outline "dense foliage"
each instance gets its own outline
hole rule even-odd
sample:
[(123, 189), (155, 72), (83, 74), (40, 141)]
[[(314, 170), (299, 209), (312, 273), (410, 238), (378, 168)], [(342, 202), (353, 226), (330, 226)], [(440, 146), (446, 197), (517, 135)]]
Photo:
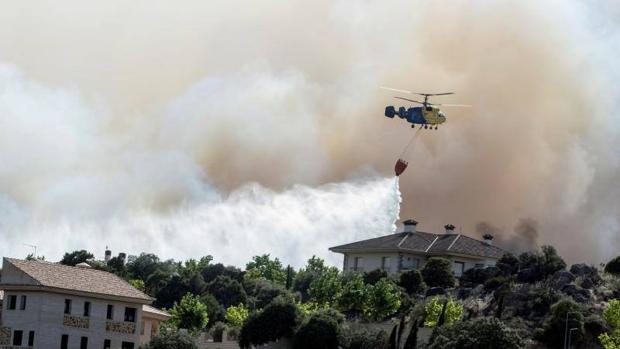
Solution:
[(82, 263), (94, 258), (93, 254), (85, 250), (77, 250), (70, 253), (65, 253), (60, 263), (65, 265), (74, 266), (80, 263)]
[(604, 333), (599, 336), (599, 339), (604, 348), (605, 349), (620, 349), (620, 300), (610, 300), (608, 307), (604, 311), (603, 315), (605, 320), (609, 325), (612, 329), (610, 333)]
[(457, 301), (450, 298), (448, 299), (441, 299), (438, 297), (433, 297), (425, 306), (425, 318), (424, 325), (427, 327), (434, 327), (440, 325), (440, 320), (443, 314), (442, 324), (452, 324), (460, 320), (463, 314), (463, 306)]
[(569, 330), (573, 328), (578, 329), (572, 333), (572, 343), (578, 344), (582, 341), (584, 334), (584, 319), (578, 304), (569, 299), (562, 299), (550, 307), (550, 314), (545, 321), (542, 331), (537, 334), (537, 339), (544, 343), (551, 348), (562, 347), (565, 341), (565, 331), (568, 326)]
[(463, 322), (458, 322), (451, 326), (437, 327), (434, 331), (429, 342), (428, 349), (495, 349), (499, 348), (506, 349), (519, 349), (523, 347), (522, 341), (516, 333), (508, 328), (498, 319), (491, 317), (485, 317)]
[(179, 303), (176, 303), (170, 311), (172, 317), (171, 322), (178, 328), (186, 329), (192, 332), (204, 329), (209, 321), (207, 309), (206, 305), (200, 301), (199, 297), (189, 293), (183, 297)]
[(292, 337), (300, 320), (300, 312), (296, 304), (282, 299), (276, 299), (263, 310), (253, 314), (246, 320), (239, 334), (239, 345), (243, 348), (248, 348), (251, 346), (261, 345), (285, 337)]
[(416, 294), (422, 292), (426, 287), (421, 274), (418, 270), (411, 270), (401, 274), (399, 280), (399, 285), (405, 289), (408, 294)]
[(163, 331), (158, 335), (152, 338), (150, 342), (143, 347), (145, 349), (198, 349), (191, 336), (175, 331)]
[(444, 258), (434, 257), (428, 260), (421, 271), (421, 273), (425, 283), (430, 287), (453, 287), (455, 284), (455, 279), (452, 270), (452, 265), (450, 261)]
[(225, 318), (227, 323), (235, 327), (239, 327), (243, 325), (249, 314), (248, 310), (242, 303), (237, 306), (231, 306), (227, 308)]
[(605, 272), (616, 275), (616, 276), (620, 276), (620, 256), (618, 256), (608, 262), (605, 266)]
[(301, 325), (294, 338), (294, 349), (313, 349), (317, 348), (336, 349), (339, 347), (339, 339), (341, 326), (339, 322), (338, 323), (339, 318), (328, 312), (323, 311), (319, 311), (312, 314), (308, 320)]

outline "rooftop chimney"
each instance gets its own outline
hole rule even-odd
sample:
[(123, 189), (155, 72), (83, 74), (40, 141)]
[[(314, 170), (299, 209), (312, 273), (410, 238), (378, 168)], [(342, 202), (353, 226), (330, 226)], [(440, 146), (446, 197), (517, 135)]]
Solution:
[(487, 233), (483, 235), (483, 242), (488, 245), (492, 245), (493, 235)]
[(125, 264), (127, 255), (125, 255), (127, 254), (122, 252), (120, 254), (119, 252), (118, 258), (123, 262), (121, 263)]
[(455, 226), (451, 224), (448, 224), (444, 226), (445, 230), (445, 233), (448, 234), (453, 234), (454, 232)]
[(412, 219), (409, 219), (403, 222), (404, 226), (404, 232), (409, 233), (415, 233), (416, 231), (416, 226), (418, 223), (418, 222)]
[(108, 249), (108, 248), (106, 245), (105, 255), (104, 259), (106, 263), (110, 260), (112, 255), (112, 251)]

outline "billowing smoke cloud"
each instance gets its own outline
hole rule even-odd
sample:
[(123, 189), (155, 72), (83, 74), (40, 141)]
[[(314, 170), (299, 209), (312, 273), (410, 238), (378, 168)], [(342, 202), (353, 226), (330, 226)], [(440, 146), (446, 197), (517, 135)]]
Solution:
[[(332, 182), (343, 187), (336, 202), (353, 202), (376, 192), (385, 206), (349, 204), (338, 225), (322, 224), (292, 240), (301, 245), (341, 228), (348, 232), (337, 239), (347, 242), (359, 228), (359, 216), (377, 224), (362, 236), (384, 233), (396, 217), (393, 205), (398, 195), (388, 177), (396, 157), (413, 134), (402, 121), (382, 118), (384, 105), (395, 103), (390, 94), (376, 88), (381, 85), (424, 91), (455, 90), (457, 94), (437, 101), (474, 104), (473, 109), (445, 109), (449, 122), (437, 131), (422, 133), (400, 185), (403, 195), (402, 216), (414, 216), (424, 230), (437, 231), (447, 222), (473, 232), (477, 222), (486, 221), (501, 227), (516, 227), (521, 216), (538, 221), (539, 244), (553, 243), (567, 259), (596, 263), (616, 254), (620, 246), (619, 128), (616, 56), (620, 53), (618, 5), (610, 1), (583, 3), (566, 1), (501, 3), (492, 1), (394, 2), (340, 0), (312, 2), (284, 1), (243, 5), (217, 1), (186, 3), (182, 8), (165, 2), (133, 3), (110, 1), (96, 5), (77, 2), (60, 6), (16, 2), (0, 14), (0, 61), (7, 63), (0, 72), (0, 226), (11, 245), (6, 251), (16, 251), (22, 227), (41, 229), (26, 240), (43, 245), (41, 235), (69, 239), (68, 243), (45, 252), (57, 256), (63, 249), (101, 244), (104, 236), (125, 236), (172, 256), (211, 253), (219, 249), (217, 227), (203, 238), (213, 246), (202, 249), (170, 241), (170, 249), (146, 242), (189, 230), (188, 217), (203, 217), (207, 206), (247, 192), (247, 182), (257, 182), (268, 197), (297, 197), (305, 205), (297, 190), (328, 191), (322, 184)], [(281, 255), (296, 262), (310, 253), (327, 255), (323, 246)], [(274, 232), (284, 225), (303, 221), (274, 220)], [(250, 241), (257, 232), (238, 233)], [(312, 212), (338, 212), (335, 207)], [(197, 224), (220, 224), (196, 219)], [(289, 249), (275, 246), (274, 253)]]
[(539, 249), (538, 239), (539, 237), (537, 220), (523, 218), (519, 220), (514, 228), (512, 233), (507, 233), (504, 229), (495, 226), (487, 222), (481, 222), (475, 225), (475, 230), (479, 238), (486, 234), (491, 234), (494, 238), (494, 243), (499, 246), (511, 252), (516, 255), (528, 251), (534, 251)]

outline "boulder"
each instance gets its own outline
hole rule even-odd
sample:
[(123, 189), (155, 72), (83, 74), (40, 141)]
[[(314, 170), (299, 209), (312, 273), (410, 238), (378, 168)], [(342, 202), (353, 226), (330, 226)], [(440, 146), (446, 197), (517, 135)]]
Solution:
[(540, 271), (536, 268), (531, 267), (533, 268), (525, 268), (520, 270), (517, 275), (517, 280), (520, 282), (533, 282), (541, 279)]
[(557, 290), (561, 290), (567, 285), (571, 283), (575, 280), (576, 277), (570, 272), (564, 270), (560, 270), (553, 274), (552, 281), (552, 287)]
[(571, 283), (564, 286), (561, 290), (564, 293), (572, 297), (576, 302), (580, 303), (584, 303), (590, 300), (591, 296), (590, 291), (582, 288), (576, 285)]
[(432, 287), (428, 289), (427, 290), (425, 296), (426, 297), (428, 297), (438, 295), (443, 295), (446, 293), (443, 287)]
[(570, 272), (577, 276), (589, 276), (593, 275), (598, 274), (598, 270), (594, 267), (588, 265), (584, 263), (581, 263), (577, 264), (573, 264), (570, 269)]

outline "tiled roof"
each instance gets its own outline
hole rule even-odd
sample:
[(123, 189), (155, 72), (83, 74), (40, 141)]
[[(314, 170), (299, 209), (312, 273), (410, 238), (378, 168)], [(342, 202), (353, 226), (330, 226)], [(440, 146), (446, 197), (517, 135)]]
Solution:
[(144, 312), (153, 314), (158, 315), (162, 317), (171, 318), (171, 314), (165, 311), (154, 307), (149, 305), (143, 305), (142, 309), (143, 311)]
[[(39, 286), (103, 295), (130, 298), (145, 301), (152, 301), (152, 298), (135, 288), (123, 279), (114, 274), (104, 271), (88, 268), (67, 266), (61, 264), (39, 261), (31, 261), (9, 258), (5, 258), (6, 261), (32, 278)], [(1, 285), (13, 285), (3, 281)]]
[(457, 254), (469, 255), (488, 258), (495, 258), (499, 259), (506, 251), (500, 248), (461, 234), (436, 234), (416, 231), (411, 233), (403, 232), (332, 247), (330, 249), (331, 251), (338, 252), (365, 251), (380, 250), (400, 251), (405, 252), (409, 251), (422, 252), (432, 254), (448, 254), (452, 253)]

